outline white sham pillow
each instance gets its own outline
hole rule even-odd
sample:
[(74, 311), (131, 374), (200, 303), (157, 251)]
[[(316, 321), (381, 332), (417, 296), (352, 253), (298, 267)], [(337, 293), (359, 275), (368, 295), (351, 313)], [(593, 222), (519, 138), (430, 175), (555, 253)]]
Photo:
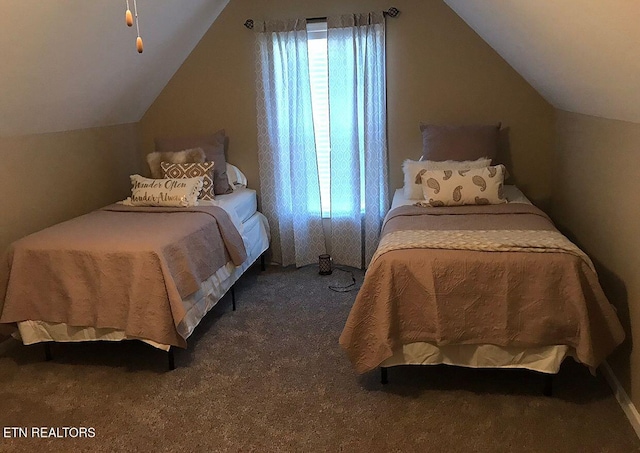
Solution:
[(152, 206), (175, 207), (186, 207), (198, 205), (198, 196), (203, 186), (203, 177), (172, 179), (154, 179), (146, 178), (136, 174), (130, 176), (132, 187), (132, 194), (129, 201), (131, 206)]
[(424, 199), (421, 180), (419, 175), (422, 170), (461, 170), (475, 168), (483, 168), (491, 165), (491, 158), (481, 158), (474, 161), (433, 161), (425, 160), (423, 161), (405, 160), (403, 164), (404, 186), (404, 190), (405, 198), (410, 199), (420, 200)]
[(499, 204), (506, 203), (507, 200), (504, 195), (504, 179), (505, 167), (500, 165), (481, 168), (454, 170), (450, 169), (444, 170), (427, 170), (420, 176), (425, 200), (424, 204), (434, 207), (445, 206), (476, 205)]
[(227, 175), (229, 179), (229, 182), (234, 190), (241, 187), (247, 187), (247, 179), (243, 172), (237, 167), (227, 162)]

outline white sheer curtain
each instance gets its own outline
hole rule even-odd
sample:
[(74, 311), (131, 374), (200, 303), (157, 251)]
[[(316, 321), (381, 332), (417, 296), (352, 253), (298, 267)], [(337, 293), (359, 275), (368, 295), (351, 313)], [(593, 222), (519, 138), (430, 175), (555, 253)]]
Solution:
[(355, 267), (367, 266), (377, 247), (382, 219), (386, 213), (388, 201), (388, 171), (386, 121), (385, 34), (385, 20), (382, 13), (331, 17), (327, 19), (328, 34), (329, 100), (331, 132), (331, 244), (332, 254), (336, 262)]
[(272, 236), (271, 247), (274, 261), (286, 266), (292, 264), (299, 266), (317, 262), (319, 254), (325, 253), (325, 241), (322, 224), (320, 194), (316, 156), (309, 76), (306, 24), (305, 20), (263, 22), (256, 24), (258, 53), (257, 72), (258, 154), (259, 159), (262, 209), (270, 223)]

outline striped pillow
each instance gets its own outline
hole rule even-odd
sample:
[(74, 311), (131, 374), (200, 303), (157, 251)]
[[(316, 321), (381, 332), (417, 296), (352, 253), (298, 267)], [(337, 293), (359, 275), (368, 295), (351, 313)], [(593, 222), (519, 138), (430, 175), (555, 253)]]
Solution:
[(203, 187), (198, 197), (201, 200), (214, 200), (214, 193), (213, 174), (214, 162), (192, 163), (179, 163), (161, 162), (161, 166), (164, 178), (179, 179), (184, 178), (203, 177)]

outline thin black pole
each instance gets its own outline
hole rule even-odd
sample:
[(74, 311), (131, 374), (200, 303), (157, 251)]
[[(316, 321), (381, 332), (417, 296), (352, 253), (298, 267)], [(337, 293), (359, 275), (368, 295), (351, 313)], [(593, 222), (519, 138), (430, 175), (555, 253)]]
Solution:
[[(391, 17), (397, 17), (400, 12), (396, 7), (392, 7), (387, 10), (383, 11), (384, 16)], [(326, 21), (328, 17), (314, 17), (310, 18), (306, 18), (306, 22), (322, 21)], [(255, 24), (253, 19), (247, 19), (243, 25), (249, 29), (253, 29)]]
[(174, 352), (173, 348), (169, 347), (171, 348), (167, 351), (168, 355), (168, 366), (170, 371), (175, 369), (175, 363)]
[(543, 393), (546, 396), (551, 397), (553, 393), (553, 374), (544, 374), (543, 379), (544, 380)]
[(51, 345), (50, 342), (46, 342), (44, 343), (45, 353), (45, 360), (47, 361), (51, 361), (52, 359)]

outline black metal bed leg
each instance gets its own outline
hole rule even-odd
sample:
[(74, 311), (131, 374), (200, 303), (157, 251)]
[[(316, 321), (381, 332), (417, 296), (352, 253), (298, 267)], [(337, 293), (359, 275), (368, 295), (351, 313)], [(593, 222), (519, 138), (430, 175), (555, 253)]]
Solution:
[(548, 397), (551, 397), (553, 393), (553, 375), (551, 374), (545, 374), (543, 377), (544, 382), (543, 387), (543, 394)]
[(49, 342), (45, 342), (44, 344), (45, 354), (45, 360), (47, 361), (51, 361), (52, 359), (52, 357), (51, 346)]
[(263, 253), (260, 258), (260, 267), (261, 271), (265, 271), (266, 269), (266, 261), (265, 256)]
[(175, 368), (174, 351), (171, 347), (167, 352), (168, 356), (168, 366), (170, 371), (174, 370)]
[(381, 384), (383, 385), (387, 385), (388, 383), (388, 371), (387, 367), (380, 367), (381, 375)]
[(236, 304), (235, 289), (235, 285), (234, 285), (229, 289), (231, 290), (232, 306), (232, 310), (235, 311), (236, 311)]

